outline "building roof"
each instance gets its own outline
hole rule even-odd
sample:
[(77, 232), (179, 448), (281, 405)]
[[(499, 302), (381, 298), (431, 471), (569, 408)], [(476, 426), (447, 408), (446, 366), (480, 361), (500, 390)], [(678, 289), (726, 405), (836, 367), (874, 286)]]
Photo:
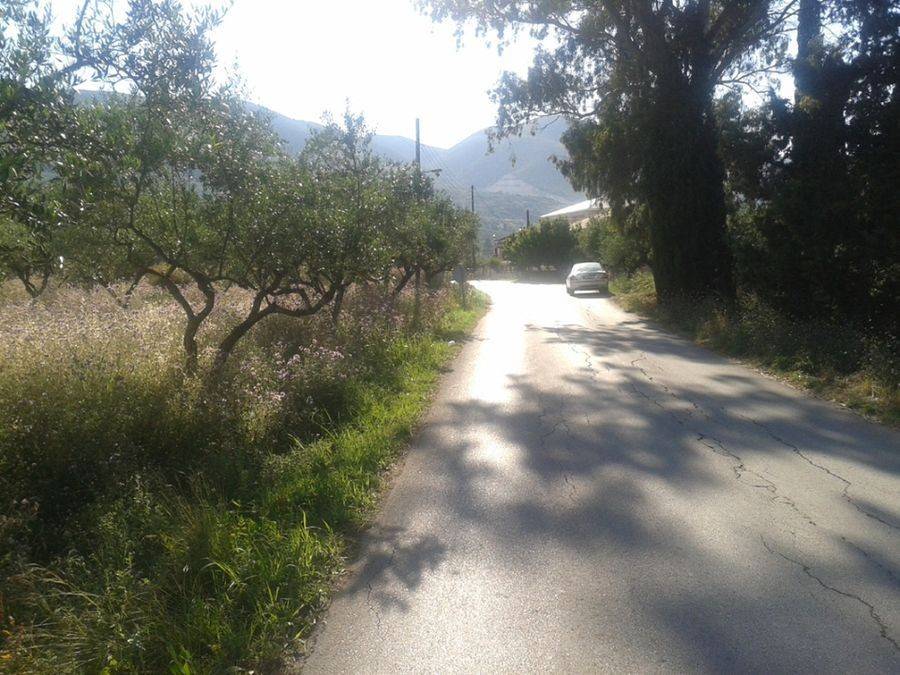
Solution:
[(589, 199), (551, 212), (540, 216), (540, 219), (562, 217), (568, 216), (581, 213), (598, 212), (605, 209), (605, 204), (599, 199)]

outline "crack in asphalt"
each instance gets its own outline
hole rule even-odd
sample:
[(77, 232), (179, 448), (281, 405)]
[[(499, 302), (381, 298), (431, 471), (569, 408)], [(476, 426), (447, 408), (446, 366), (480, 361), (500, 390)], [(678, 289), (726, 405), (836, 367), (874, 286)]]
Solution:
[[(697, 435), (696, 441), (714, 453), (732, 460), (732, 470), (737, 481), (751, 487), (766, 490), (771, 496), (769, 501), (789, 507), (805, 522), (815, 528), (819, 527), (816, 521), (801, 509), (793, 499), (782, 492), (775, 483), (747, 466), (742, 457), (731, 450), (719, 439), (688, 426), (688, 421), (697, 412), (708, 422), (723, 424), (694, 401), (679, 395), (664, 383), (657, 380), (639, 362), (649, 360), (643, 351), (640, 356), (630, 362), (632, 367), (641, 373), (650, 384), (659, 388), (673, 399), (690, 404), (692, 410), (676, 411), (667, 407), (658, 399), (631, 382), (629, 384), (632, 391), (660, 409), (674, 422)], [(788, 442), (776, 434), (766, 425), (751, 417), (732, 412), (722, 407), (722, 412), (729, 416), (733, 415), (750, 423), (761, 429), (777, 442), (789, 449), (810, 465), (843, 483), (841, 497), (863, 514), (891, 528), (899, 528), (865, 509), (848, 494), (852, 482), (827, 467), (814, 461), (797, 446)], [(856, 595), (829, 585), (813, 573), (810, 567), (771, 548), (761, 534), (760, 536), (767, 550), (800, 567), (804, 573), (824, 588), (837, 594), (854, 600), (866, 607), (871, 617), (878, 627), (880, 635), (892, 645), (895, 650), (900, 651), (900, 645), (889, 633), (887, 625), (877, 612), (874, 605)], [(841, 535), (841, 539), (887, 575), (893, 582), (898, 580), (892, 570), (880, 563), (866, 550)], [(596, 376), (589, 354), (582, 352), (569, 343), (575, 352), (582, 354), (594, 380)], [(747, 482), (744, 474), (749, 474), (762, 482)], [(607, 371), (612, 369), (604, 362)]]
[[(655, 404), (677, 423), (698, 435), (697, 441), (715, 453), (729, 458), (736, 462), (732, 467), (736, 479), (749, 486), (766, 490), (772, 495), (769, 501), (789, 507), (804, 521), (817, 529), (820, 525), (790, 497), (779, 489), (777, 485), (746, 465), (742, 457), (728, 449), (721, 440), (687, 426), (687, 417), (680, 416), (675, 412), (665, 407), (660, 401), (641, 390), (631, 383), (632, 389), (641, 396)], [(722, 407), (723, 412), (743, 419), (763, 429), (774, 439), (789, 448), (813, 466), (840, 480), (845, 481), (842, 497), (860, 511), (866, 515), (893, 528), (893, 525), (866, 511), (847, 494), (850, 482), (827, 468), (812, 461), (798, 448), (784, 441), (761, 423), (749, 417), (730, 412)], [(898, 581), (895, 572), (879, 562), (866, 550), (840, 534), (842, 540), (863, 556), (873, 565), (881, 570), (894, 581)], [(744, 478), (745, 472), (761, 480), (763, 484), (748, 483)], [(651, 383), (662, 386), (659, 382), (647, 377)], [(646, 370), (635, 366), (639, 370), (646, 375)], [(679, 398), (669, 390), (669, 394)], [(637, 361), (647, 358), (642, 356)], [(705, 418), (711, 420), (710, 415)]]
[(569, 498), (573, 503), (577, 503), (577, 489), (567, 473), (564, 473), (564, 479), (570, 490)]
[[(380, 630), (382, 626), (382, 622), (383, 614), (380, 607), (380, 603), (372, 602), (372, 595), (374, 591), (372, 582), (370, 579), (367, 583), (366, 604), (375, 617), (376, 627)], [(391, 547), (390, 555), (383, 568), (387, 570), (391, 569), (399, 546), (399, 541), (395, 541)]]
[[(629, 385), (638, 395), (651, 402), (659, 408), (678, 424), (697, 435), (696, 441), (716, 454), (731, 459), (734, 463), (731, 467), (736, 479), (740, 482), (751, 487), (764, 489), (771, 494), (770, 501), (777, 504), (783, 504), (792, 510), (810, 525), (817, 526), (816, 522), (798, 506), (795, 500), (783, 493), (774, 482), (766, 478), (761, 474), (747, 466), (742, 457), (729, 449), (721, 440), (699, 430), (687, 426), (687, 419), (693, 416), (689, 410), (686, 417), (679, 416), (676, 412), (665, 407), (662, 402), (640, 389), (633, 382)], [(679, 400), (686, 400), (673, 392), (667, 387), (649, 376), (645, 369), (635, 365), (636, 369), (643, 373), (652, 384), (664, 388), (669, 395)], [(760, 480), (762, 484), (747, 482), (744, 478), (744, 474), (749, 474)], [(703, 417), (708, 421), (713, 421), (712, 417), (703, 410)], [(695, 410), (702, 410), (695, 402), (689, 401)], [(647, 359), (643, 356), (631, 362), (634, 364), (638, 361)]]
[[(737, 463), (731, 467), (738, 480), (747, 484), (742, 478), (744, 473), (748, 473), (762, 480), (764, 485), (750, 485), (765, 489), (773, 495), (771, 501), (786, 505), (813, 527), (818, 527), (817, 523), (797, 505), (793, 499), (780, 492), (776, 484), (748, 467), (740, 456), (728, 449), (722, 441), (699, 431), (690, 429), (698, 434), (698, 442), (717, 454), (730, 458)], [(857, 601), (865, 606), (872, 618), (878, 626), (881, 637), (891, 643), (895, 650), (900, 651), (900, 644), (889, 634), (887, 625), (877, 612), (875, 606), (857, 595), (842, 590), (829, 585), (813, 573), (810, 567), (779, 552), (773, 550), (761, 535), (764, 545), (769, 551), (802, 568), (806, 574), (824, 588), (840, 595)], [(737, 415), (766, 431), (772, 438), (788, 448), (814, 467), (843, 482), (842, 497), (864, 514), (890, 527), (894, 526), (862, 508), (846, 492), (852, 484), (842, 476), (815, 462), (796, 446), (786, 442), (757, 420), (741, 415)], [(687, 418), (692, 416), (689, 412), (687, 417), (681, 417), (666, 407), (659, 401), (631, 383), (632, 389), (644, 398), (650, 401), (664, 411), (681, 426), (687, 428)], [(644, 368), (636, 365), (638, 361), (645, 360), (643, 356), (632, 363), (651, 383), (661, 387), (670, 395), (677, 399), (681, 398), (666, 386), (654, 380)], [(895, 580), (893, 573), (875, 560), (868, 552), (845, 538), (841, 538)], [(704, 415), (708, 421), (712, 419), (709, 415)], [(697, 409), (696, 403), (689, 401)]]
[(381, 627), (381, 613), (379, 609), (372, 601), (371, 596), (373, 592), (372, 582), (370, 580), (367, 585), (366, 603), (370, 611), (374, 614), (376, 622), (376, 627), (380, 629)]
[[(752, 424), (761, 429), (774, 440), (790, 450), (811, 466), (840, 481), (843, 485), (840, 496), (858, 511), (864, 515), (892, 529), (900, 529), (898, 526), (867, 510), (848, 495), (852, 482), (825, 466), (815, 461), (796, 445), (788, 442), (772, 431), (768, 426), (752, 417), (730, 411), (723, 407), (719, 408), (727, 415), (734, 416)], [(636, 364), (640, 361), (649, 359), (642, 353), (641, 357), (630, 362), (632, 366), (641, 373), (652, 384), (658, 386), (675, 399), (687, 402), (696, 410), (701, 411), (706, 420), (718, 423), (695, 402), (687, 398), (674, 393), (669, 387), (653, 378), (646, 369)], [(665, 408), (660, 401), (639, 390), (632, 382), (631, 384), (633, 390), (666, 412), (681, 426), (685, 426), (685, 420), (678, 417), (676, 413)], [(796, 502), (782, 493), (774, 501), (780, 501), (794, 510), (813, 526), (818, 524), (796, 506)], [(771, 483), (756, 472), (744, 466), (741, 472), (748, 472)], [(743, 463), (740, 457), (726, 450), (732, 456)], [(725, 450), (724, 445), (716, 439), (720, 446)], [(687, 417), (692, 416), (688, 410)], [(700, 431), (692, 430), (701, 435)]]
[[(569, 425), (568, 421), (563, 413), (565, 406), (561, 404), (553, 410), (549, 409), (542, 396), (538, 394), (538, 404), (540, 411), (537, 416), (539, 427), (547, 427), (546, 419), (552, 414), (557, 414), (561, 416), (546, 432), (541, 434), (539, 440), (542, 452), (547, 450), (546, 441), (559, 430), (563, 431), (570, 443), (576, 440)], [(583, 357), (584, 361), (584, 367), (590, 374), (592, 380), (596, 380), (596, 374), (591, 356), (588, 352), (577, 349), (573, 343), (564, 339), (560, 331), (561, 326), (557, 322), (553, 328), (558, 340), (566, 345), (575, 353)], [(568, 497), (573, 503), (577, 503), (577, 490), (568, 473), (563, 472), (563, 478), (569, 490)], [(591, 422), (590, 416), (585, 411), (584, 416), (586, 426), (590, 426)]]
[[(574, 437), (566, 419), (563, 417), (554, 423), (550, 429), (541, 435), (539, 440), (541, 451), (547, 451), (546, 440), (561, 429), (570, 442), (574, 440)], [(577, 503), (577, 491), (568, 473), (563, 472), (563, 478), (569, 489), (569, 498), (573, 503)], [(549, 414), (542, 406), (542, 412), (537, 416), (540, 421)], [(555, 412), (561, 412), (563, 408), (561, 407)], [(539, 424), (546, 427), (542, 420)]]
[[(782, 492), (775, 483), (754, 470), (748, 467), (742, 457), (729, 450), (720, 439), (697, 432), (698, 436), (697, 441), (717, 454), (730, 458), (736, 462), (731, 466), (737, 480), (751, 487), (763, 489), (772, 495), (770, 501), (788, 506), (804, 520), (812, 526), (817, 526), (816, 522), (796, 504), (794, 500)], [(743, 479), (744, 474), (749, 474), (760, 480), (762, 484), (750, 483)], [(707, 443), (707, 440), (712, 441), (713, 444)]]
[(560, 332), (560, 327), (558, 323), (553, 327), (558, 339), (559, 340), (566, 344), (572, 352), (582, 357), (584, 361), (583, 368), (589, 372), (591, 380), (596, 380), (597, 374), (593, 364), (593, 357), (589, 351), (578, 349), (573, 342), (565, 339)]
[(790, 450), (810, 465), (842, 483), (841, 496), (857, 510), (866, 516), (886, 526), (896, 530), (900, 530), (898, 526), (885, 520), (879, 516), (867, 510), (849, 495), (849, 490), (852, 486), (852, 482), (844, 477), (812, 459), (796, 445), (787, 441), (775, 433), (766, 425), (751, 417), (737, 413), (731, 413), (753, 424), (764, 431), (774, 440)]
[[(641, 361), (650, 361), (645, 353), (641, 352), (641, 356), (631, 361), (632, 367), (640, 371), (647, 380), (662, 389), (666, 394), (679, 401), (685, 402), (692, 406), (693, 410), (702, 416), (708, 421), (712, 421), (712, 416), (692, 399), (677, 394), (669, 387), (655, 378), (643, 367), (636, 364)], [(661, 372), (665, 372), (655, 363), (654, 364)], [(688, 411), (687, 416), (693, 416), (693, 412)]]
[(894, 570), (879, 562), (869, 553), (863, 548), (841, 535), (840, 539), (866, 558), (869, 562), (883, 571), (890, 579), (896, 583), (900, 583), (900, 582)]
[(801, 568), (806, 575), (815, 581), (823, 588), (836, 594), (856, 601), (866, 607), (871, 617), (877, 625), (881, 636), (893, 646), (894, 650), (900, 652), (900, 643), (889, 634), (888, 626), (876, 611), (875, 607), (869, 602), (857, 595), (837, 588), (826, 583), (819, 577), (812, 572), (811, 566), (788, 556), (783, 553), (772, 548), (768, 543), (765, 538), (759, 535), (763, 545), (770, 554), (776, 555)]

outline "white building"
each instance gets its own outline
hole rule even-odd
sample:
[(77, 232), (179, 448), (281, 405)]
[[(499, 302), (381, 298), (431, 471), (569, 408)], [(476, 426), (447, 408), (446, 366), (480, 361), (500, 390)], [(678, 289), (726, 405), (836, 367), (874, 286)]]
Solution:
[(551, 212), (540, 216), (540, 220), (550, 220), (560, 218), (565, 218), (576, 229), (584, 227), (591, 218), (604, 214), (608, 211), (608, 205), (599, 199), (590, 199)]

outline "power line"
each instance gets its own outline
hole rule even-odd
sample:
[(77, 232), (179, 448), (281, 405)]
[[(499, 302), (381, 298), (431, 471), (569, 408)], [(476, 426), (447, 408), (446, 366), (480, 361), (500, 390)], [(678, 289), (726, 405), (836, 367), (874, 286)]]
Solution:
[(466, 182), (447, 166), (443, 162), (433, 149), (426, 145), (422, 146), (419, 120), (417, 119), (416, 129), (417, 135), (416, 149), (417, 165), (421, 168), (421, 159), (423, 155), (427, 164), (431, 170), (440, 176), (439, 183), (443, 186), (450, 189), (453, 193), (458, 193), (461, 199), (467, 190), (465, 186)]
[(426, 162), (429, 166), (433, 166), (436, 170), (440, 172), (440, 183), (449, 188), (455, 192), (465, 192), (463, 185), (464, 181), (459, 177), (448, 167), (444, 165), (440, 157), (431, 149), (424, 145), (423, 152), (426, 158)]
[[(421, 128), (420, 119), (416, 118), (416, 164), (422, 174), (432, 172), (438, 175), (437, 182), (441, 188), (452, 196), (459, 206), (475, 211), (475, 187), (466, 179), (460, 176), (446, 165), (441, 157), (430, 146), (421, 144)], [(500, 216), (496, 209), (492, 207), (490, 198), (479, 198), (478, 213), (482, 221), (487, 220), (506, 223), (513, 219)], [(422, 170), (423, 161), (427, 169)]]

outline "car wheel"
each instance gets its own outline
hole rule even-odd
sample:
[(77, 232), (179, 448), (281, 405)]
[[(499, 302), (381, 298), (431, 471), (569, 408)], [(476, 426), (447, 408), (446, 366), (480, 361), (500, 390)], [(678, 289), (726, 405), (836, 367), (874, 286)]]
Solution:
[(575, 292), (571, 289), (567, 287), (566, 290), (569, 296), (574, 296)]

